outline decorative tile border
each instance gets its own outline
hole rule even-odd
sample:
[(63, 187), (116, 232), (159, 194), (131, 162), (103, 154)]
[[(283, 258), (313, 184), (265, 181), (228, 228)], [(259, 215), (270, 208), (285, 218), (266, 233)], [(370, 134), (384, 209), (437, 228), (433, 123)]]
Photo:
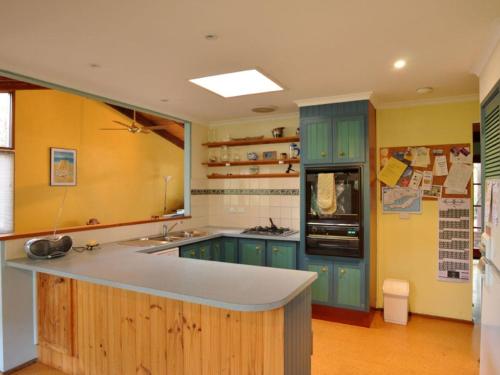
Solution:
[(299, 196), (299, 189), (192, 189), (191, 192), (192, 195), (280, 195)]

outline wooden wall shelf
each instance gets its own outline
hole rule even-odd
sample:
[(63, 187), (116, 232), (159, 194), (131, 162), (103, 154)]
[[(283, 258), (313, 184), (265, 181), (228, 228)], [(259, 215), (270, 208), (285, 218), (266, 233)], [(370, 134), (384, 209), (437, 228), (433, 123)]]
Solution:
[(261, 178), (280, 178), (299, 177), (300, 173), (265, 173), (267, 174), (261, 173), (263, 174), (250, 174), (246, 175), (240, 174), (229, 175), (219, 174), (211, 174), (206, 177), (209, 179), (238, 179)]
[(225, 146), (231, 147), (238, 146), (269, 144), (285, 143), (294, 142), (299, 142), (301, 137), (295, 136), (292, 137), (270, 138), (255, 139), (249, 140), (222, 141), (224, 142), (211, 142), (201, 144), (210, 148)]
[(264, 165), (279, 165), (296, 164), (300, 163), (300, 159), (286, 159), (284, 160), (266, 160), (246, 161), (242, 161), (220, 162), (209, 162), (201, 163), (204, 165), (211, 167), (238, 166)]

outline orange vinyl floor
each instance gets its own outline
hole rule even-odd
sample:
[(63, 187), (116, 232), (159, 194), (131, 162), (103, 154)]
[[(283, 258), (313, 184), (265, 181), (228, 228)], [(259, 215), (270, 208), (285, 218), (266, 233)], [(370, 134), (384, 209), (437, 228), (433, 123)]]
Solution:
[[(381, 312), (376, 312), (371, 328), (366, 328), (317, 320), (313, 320), (314, 342), (314, 354), (312, 360), (312, 375), (319, 375), (380, 375), (404, 375), (408, 374), (429, 375), (455, 374), (468, 375), (479, 374), (478, 353), (478, 327), (464, 323), (412, 316), (407, 326), (384, 323)], [(18, 375), (62, 375), (62, 372), (37, 363), (14, 373)]]

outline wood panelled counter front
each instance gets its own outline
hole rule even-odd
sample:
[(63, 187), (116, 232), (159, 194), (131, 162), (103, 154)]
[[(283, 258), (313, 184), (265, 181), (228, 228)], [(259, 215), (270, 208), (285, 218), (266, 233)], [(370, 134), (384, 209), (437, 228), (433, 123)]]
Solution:
[(251, 374), (310, 374), (311, 334), (310, 287), (283, 308), (260, 312), (240, 312), (191, 303), (44, 274), (38, 274), (39, 361), (73, 375), (86, 374), (106, 375), (147, 374), (169, 375), (180, 374), (193, 375), (218, 374), (244, 375)]

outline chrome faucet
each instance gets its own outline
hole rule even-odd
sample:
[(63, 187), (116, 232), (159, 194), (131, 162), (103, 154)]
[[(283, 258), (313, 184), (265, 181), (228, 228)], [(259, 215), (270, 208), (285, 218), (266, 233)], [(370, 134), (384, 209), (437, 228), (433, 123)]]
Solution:
[(173, 223), (169, 228), (167, 224), (163, 224), (163, 228), (162, 233), (163, 237), (168, 237), (169, 234), (172, 230), (178, 223), (179, 222)]

